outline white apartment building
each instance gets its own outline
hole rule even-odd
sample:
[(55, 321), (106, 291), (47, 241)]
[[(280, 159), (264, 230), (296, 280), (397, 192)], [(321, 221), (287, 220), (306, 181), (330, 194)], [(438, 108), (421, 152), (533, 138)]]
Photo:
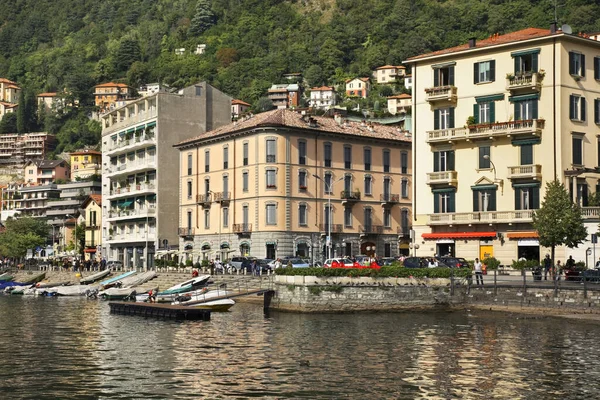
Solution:
[(326, 86), (318, 87), (311, 88), (310, 99), (310, 107), (318, 109), (326, 110), (336, 105), (336, 95), (334, 87)]

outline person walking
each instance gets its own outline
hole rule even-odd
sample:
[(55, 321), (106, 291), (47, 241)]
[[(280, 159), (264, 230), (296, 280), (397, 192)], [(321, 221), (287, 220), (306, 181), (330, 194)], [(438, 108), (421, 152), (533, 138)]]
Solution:
[(550, 272), (552, 263), (551, 259), (549, 254), (546, 254), (546, 256), (544, 259), (544, 280), (547, 280), (548, 273)]
[(480, 259), (476, 258), (474, 264), (474, 269), (476, 277), (476, 285), (479, 286), (479, 285), (483, 286), (483, 282), (482, 263), (478, 260)]

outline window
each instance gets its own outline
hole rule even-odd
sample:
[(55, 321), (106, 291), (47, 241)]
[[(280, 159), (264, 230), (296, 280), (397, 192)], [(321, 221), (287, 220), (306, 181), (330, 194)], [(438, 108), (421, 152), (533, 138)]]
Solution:
[(192, 198), (192, 183), (193, 182), (189, 181), (187, 183), (187, 198), (190, 199)]
[(493, 123), (495, 120), (495, 102), (491, 101), (487, 102), (479, 102), (474, 105), (473, 115), (474, 115), (476, 124), (480, 124)]
[(243, 205), (242, 212), (242, 218), (244, 226), (247, 227), (249, 219), (249, 209), (248, 205)]
[(370, 196), (372, 195), (372, 178), (370, 175), (366, 175), (364, 179), (364, 191), (365, 195)]
[(600, 57), (595, 57), (594, 60), (594, 79), (596, 80), (600, 80)]
[(187, 225), (186, 225), (188, 230), (190, 230), (192, 227), (192, 211), (187, 211)]
[(248, 164), (249, 144), (246, 142), (247, 143), (243, 143), (243, 165), (245, 166), (249, 165)]
[(599, 124), (600, 126), (600, 99), (594, 99), (594, 120), (595, 124)]
[(188, 176), (192, 175), (192, 164), (193, 166), (192, 159), (192, 154), (188, 154), (187, 157), (187, 174)]
[(329, 205), (326, 205), (324, 208), (324, 214), (323, 214), (325, 229), (327, 231), (329, 231), (329, 226), (331, 222), (332, 224), (332, 210)]
[(306, 148), (307, 144), (305, 140), (300, 140), (298, 143), (299, 165), (306, 165)]
[(276, 204), (267, 204), (266, 207), (266, 224), (269, 225), (276, 225), (277, 221), (276, 220)]
[(576, 202), (579, 206), (584, 207), (590, 206), (589, 205), (589, 203), (588, 198), (589, 200), (588, 191), (588, 187), (586, 183), (577, 183), (577, 191)]
[(584, 97), (577, 95), (570, 95), (570, 106), (569, 104), (570, 119), (576, 121), (586, 121), (586, 101)]
[(527, 145), (521, 145), (520, 148), (520, 165), (532, 165), (533, 163), (533, 145), (529, 144), (525, 144)]
[(495, 60), (480, 62), (474, 64), (474, 82), (475, 84), (487, 82), (491, 82), (495, 81)]
[(205, 184), (205, 194), (207, 198), (210, 193), (210, 179), (207, 178), (204, 180)]
[(494, 188), (489, 188), (483, 189), (473, 188), (473, 211), (476, 212), (480, 211), (483, 212), (492, 211), (496, 211), (496, 194), (497, 190)]
[(447, 129), (454, 128), (454, 107), (445, 108), (434, 110), (434, 130)]
[(248, 192), (248, 172), (246, 171), (244, 171), (242, 175), (242, 178), (243, 192)]
[(225, 228), (229, 226), (229, 209), (230, 208), (226, 207), (222, 209), (222, 215), (223, 227), (225, 227)]
[(326, 173), (324, 176), (324, 183), (325, 191), (324, 189), (325, 194), (329, 194), (332, 193), (332, 174), (330, 173)]
[(307, 172), (305, 171), (299, 171), (299, 181), (298, 179), (299, 185), (299, 190), (306, 190), (307, 188)]
[(210, 154), (209, 150), (206, 150), (205, 153), (205, 172), (209, 172), (210, 170)]
[(204, 212), (204, 227), (205, 229), (209, 229), (210, 227), (210, 211), (209, 209), (205, 209)]
[(227, 146), (223, 148), (223, 169), (228, 169), (228, 158), (229, 150)]
[(454, 190), (444, 189), (438, 192), (434, 192), (434, 213), (451, 213), (455, 212), (455, 194)]
[(348, 174), (344, 176), (344, 189), (346, 193), (347, 196), (349, 196), (352, 191), (352, 176)]
[(307, 224), (307, 205), (305, 204), (300, 204), (299, 207), (299, 225), (304, 226), (308, 225)]
[(370, 207), (366, 207), (364, 210), (364, 225), (367, 229), (365, 230), (368, 232), (370, 232), (372, 227), (372, 210)]
[(408, 155), (406, 152), (402, 152), (401, 155), (401, 173), (403, 174), (407, 174), (408, 164)]
[(277, 187), (276, 182), (276, 170), (272, 169), (268, 169), (266, 172), (266, 187), (269, 189), (273, 189)]
[(538, 71), (538, 56), (539, 50), (529, 50), (529, 51), (518, 53), (513, 53), (514, 61), (514, 71), (515, 75), (526, 75), (531, 74)]
[(515, 210), (522, 210), (539, 209), (539, 184), (523, 184), (523, 186), (519, 185), (518, 187), (515, 187)]
[(365, 171), (370, 171), (371, 169), (371, 148), (366, 147), (365, 149), (364, 147), (364, 167)]
[(449, 86), (454, 86), (454, 66), (447, 66), (440, 68), (434, 68), (433, 73), (434, 71), (434, 87)]
[[(490, 154), (490, 146), (480, 146), (479, 149), (479, 164), (478, 168), (481, 169), (490, 169), (491, 166), (490, 159), (489, 160)], [(486, 159), (485, 156), (489, 157)]]
[(267, 139), (266, 142), (266, 162), (268, 163), (272, 163), (276, 162), (276, 143), (275, 139)]
[(344, 168), (347, 169), (351, 169), (352, 159), (352, 150), (351, 146), (346, 145), (345, 147), (344, 145)]
[(538, 118), (538, 98), (534, 99), (528, 99), (524, 100), (514, 101), (514, 118), (516, 121), (521, 120), (532, 120)]
[(449, 151), (438, 151), (434, 152), (434, 172), (454, 171), (455, 166), (454, 165), (454, 151), (453, 150)]
[(408, 209), (402, 209), (401, 214), (401, 224), (402, 232), (404, 236), (408, 236), (409, 234), (409, 214)]
[(344, 210), (344, 225), (347, 227), (351, 227), (352, 225), (352, 208), (348, 207), (345, 207)]
[(405, 177), (401, 182), (401, 194), (402, 198), (408, 198), (408, 181)]
[(386, 172), (390, 172), (390, 151), (388, 150), (383, 150), (383, 171)]
[(579, 136), (573, 136), (572, 139), (572, 164), (577, 165), (583, 165), (583, 138)]
[(226, 199), (229, 199), (228, 194), (228, 175), (223, 175), (222, 182), (222, 186), (223, 196), (227, 196)]
[(580, 53), (573, 52), (569, 52), (569, 74), (573, 76), (585, 77), (585, 55)]
[(383, 192), (384, 198), (386, 201), (390, 200), (391, 190), (391, 181), (389, 177), (385, 177), (383, 183)]
[(387, 228), (391, 228), (391, 210), (386, 208), (386, 209), (383, 210), (383, 217), (384, 227)]
[(325, 167), (331, 167), (332, 163), (331, 158), (332, 160), (332, 144), (330, 143), (324, 143), (324, 161)]

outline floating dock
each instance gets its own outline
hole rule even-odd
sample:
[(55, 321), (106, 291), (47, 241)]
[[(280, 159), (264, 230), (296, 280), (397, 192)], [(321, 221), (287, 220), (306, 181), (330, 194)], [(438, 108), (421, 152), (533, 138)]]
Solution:
[(155, 318), (181, 320), (195, 320), (210, 321), (211, 310), (194, 307), (155, 303), (127, 302), (110, 302), (109, 304), (111, 313), (114, 314), (139, 316), (149, 318)]

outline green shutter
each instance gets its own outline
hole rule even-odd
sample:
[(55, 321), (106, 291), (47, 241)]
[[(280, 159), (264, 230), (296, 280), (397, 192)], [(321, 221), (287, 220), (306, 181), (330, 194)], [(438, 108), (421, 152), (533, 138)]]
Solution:
[(434, 198), (434, 213), (439, 213), (439, 208), (440, 194), (438, 193), (434, 193), (433, 200)]
[(154, 122), (150, 122), (146, 124), (146, 127), (152, 127), (156, 126), (156, 121), (152, 121)]
[(517, 121), (521, 120), (520, 104), (519, 102), (515, 102), (514, 105), (514, 120)]
[(532, 145), (539, 144), (541, 143), (541, 139), (538, 135), (538, 137), (533, 137), (521, 139), (514, 139), (510, 142), (513, 146)]
[(538, 119), (538, 100), (533, 100), (532, 103), (532, 113), (533, 119)]
[(600, 80), (600, 57), (594, 57), (594, 79), (599, 80)]
[(440, 125), (439, 121), (440, 119), (440, 111), (441, 110), (437, 109), (435, 110), (434, 111), (434, 130), (438, 130)]
[(454, 86), (455, 83), (454, 78), (454, 66), (452, 66), (448, 68), (449, 74), (449, 85)]
[(488, 211), (496, 211), (496, 198), (497, 190), (494, 190), (490, 191), (490, 197), (488, 207)]
[(533, 146), (528, 144), (526, 145), (521, 145), (520, 147), (521, 157), (521, 161), (520, 165), (531, 165), (533, 162)]
[(600, 99), (594, 99), (594, 106), (595, 116), (594, 120), (596, 124), (600, 124)]
[(490, 81), (494, 82), (495, 80), (495, 60), (491, 60), (490, 63)]
[(473, 210), (474, 212), (478, 212), (479, 210), (479, 191), (477, 191), (473, 190)]
[(478, 84), (479, 82), (479, 63), (474, 63), (474, 84)]
[(439, 69), (435, 68), (434, 70), (433, 68), (434, 76), (434, 87), (438, 87), (439, 85)]
[(539, 185), (538, 187), (534, 187), (530, 189), (531, 209), (538, 209), (540, 208), (539, 203), (540, 202), (539, 195)]
[(569, 97), (569, 118), (572, 120), (576, 119), (575, 110), (575, 96), (571, 95)]
[(532, 57), (532, 72), (538, 72), (538, 54), (533, 54)]
[(515, 210), (521, 210), (521, 200), (520, 202), (521, 196), (521, 189), (516, 188), (514, 189), (515, 199)]
[(490, 102), (495, 101), (504, 100), (504, 95), (505, 94), (502, 93), (498, 94), (482, 96), (476, 96), (475, 99), (477, 103)]
[(451, 192), (453, 193), (449, 193), (448, 204), (448, 208), (447, 212), (451, 212), (451, 213), (455, 212), (455, 192)]
[(514, 56), (514, 74), (517, 74), (521, 72), (520, 69), (520, 57), (516, 56)]
[(449, 128), (455, 128), (455, 109), (454, 107), (450, 107), (449, 110)]
[(534, 94), (521, 95), (513, 96), (509, 96), (508, 100), (511, 102), (516, 102), (528, 100), (539, 100), (539, 93)]
[(535, 48), (537, 49), (531, 49), (513, 52), (511, 54), (512, 57), (515, 57), (524, 55), (535, 54), (539, 54), (540, 52), (540, 48)]
[(574, 75), (576, 74), (575, 67), (575, 53), (571, 52), (569, 52), (569, 73), (570, 75)]
[(439, 152), (435, 151), (437, 152), (433, 152), (434, 158), (433, 172), (439, 172), (439, 167), (440, 169), (439, 162)]
[(448, 187), (444, 188), (432, 189), (432, 193), (449, 193), (454, 192), (457, 190), (453, 187)]
[(582, 96), (581, 98), (580, 96), (580, 103), (581, 113), (580, 120), (582, 121), (586, 121), (586, 98)]
[(455, 169), (455, 156), (454, 151), (447, 151), (447, 171), (454, 171)]
[(473, 105), (473, 114), (475, 122), (475, 124), (478, 124), (479, 122), (479, 106), (477, 103)]
[[(495, 102), (490, 102), (490, 123), (494, 123), (496, 121), (495, 116)], [(536, 106), (535, 110), (536, 112), (537, 111), (537, 108)], [(534, 117), (537, 118), (537, 114), (536, 116)]]
[(581, 76), (584, 77), (585, 77), (586, 68), (585, 67), (585, 54), (581, 54), (581, 59), (580, 57), (581, 63)]

